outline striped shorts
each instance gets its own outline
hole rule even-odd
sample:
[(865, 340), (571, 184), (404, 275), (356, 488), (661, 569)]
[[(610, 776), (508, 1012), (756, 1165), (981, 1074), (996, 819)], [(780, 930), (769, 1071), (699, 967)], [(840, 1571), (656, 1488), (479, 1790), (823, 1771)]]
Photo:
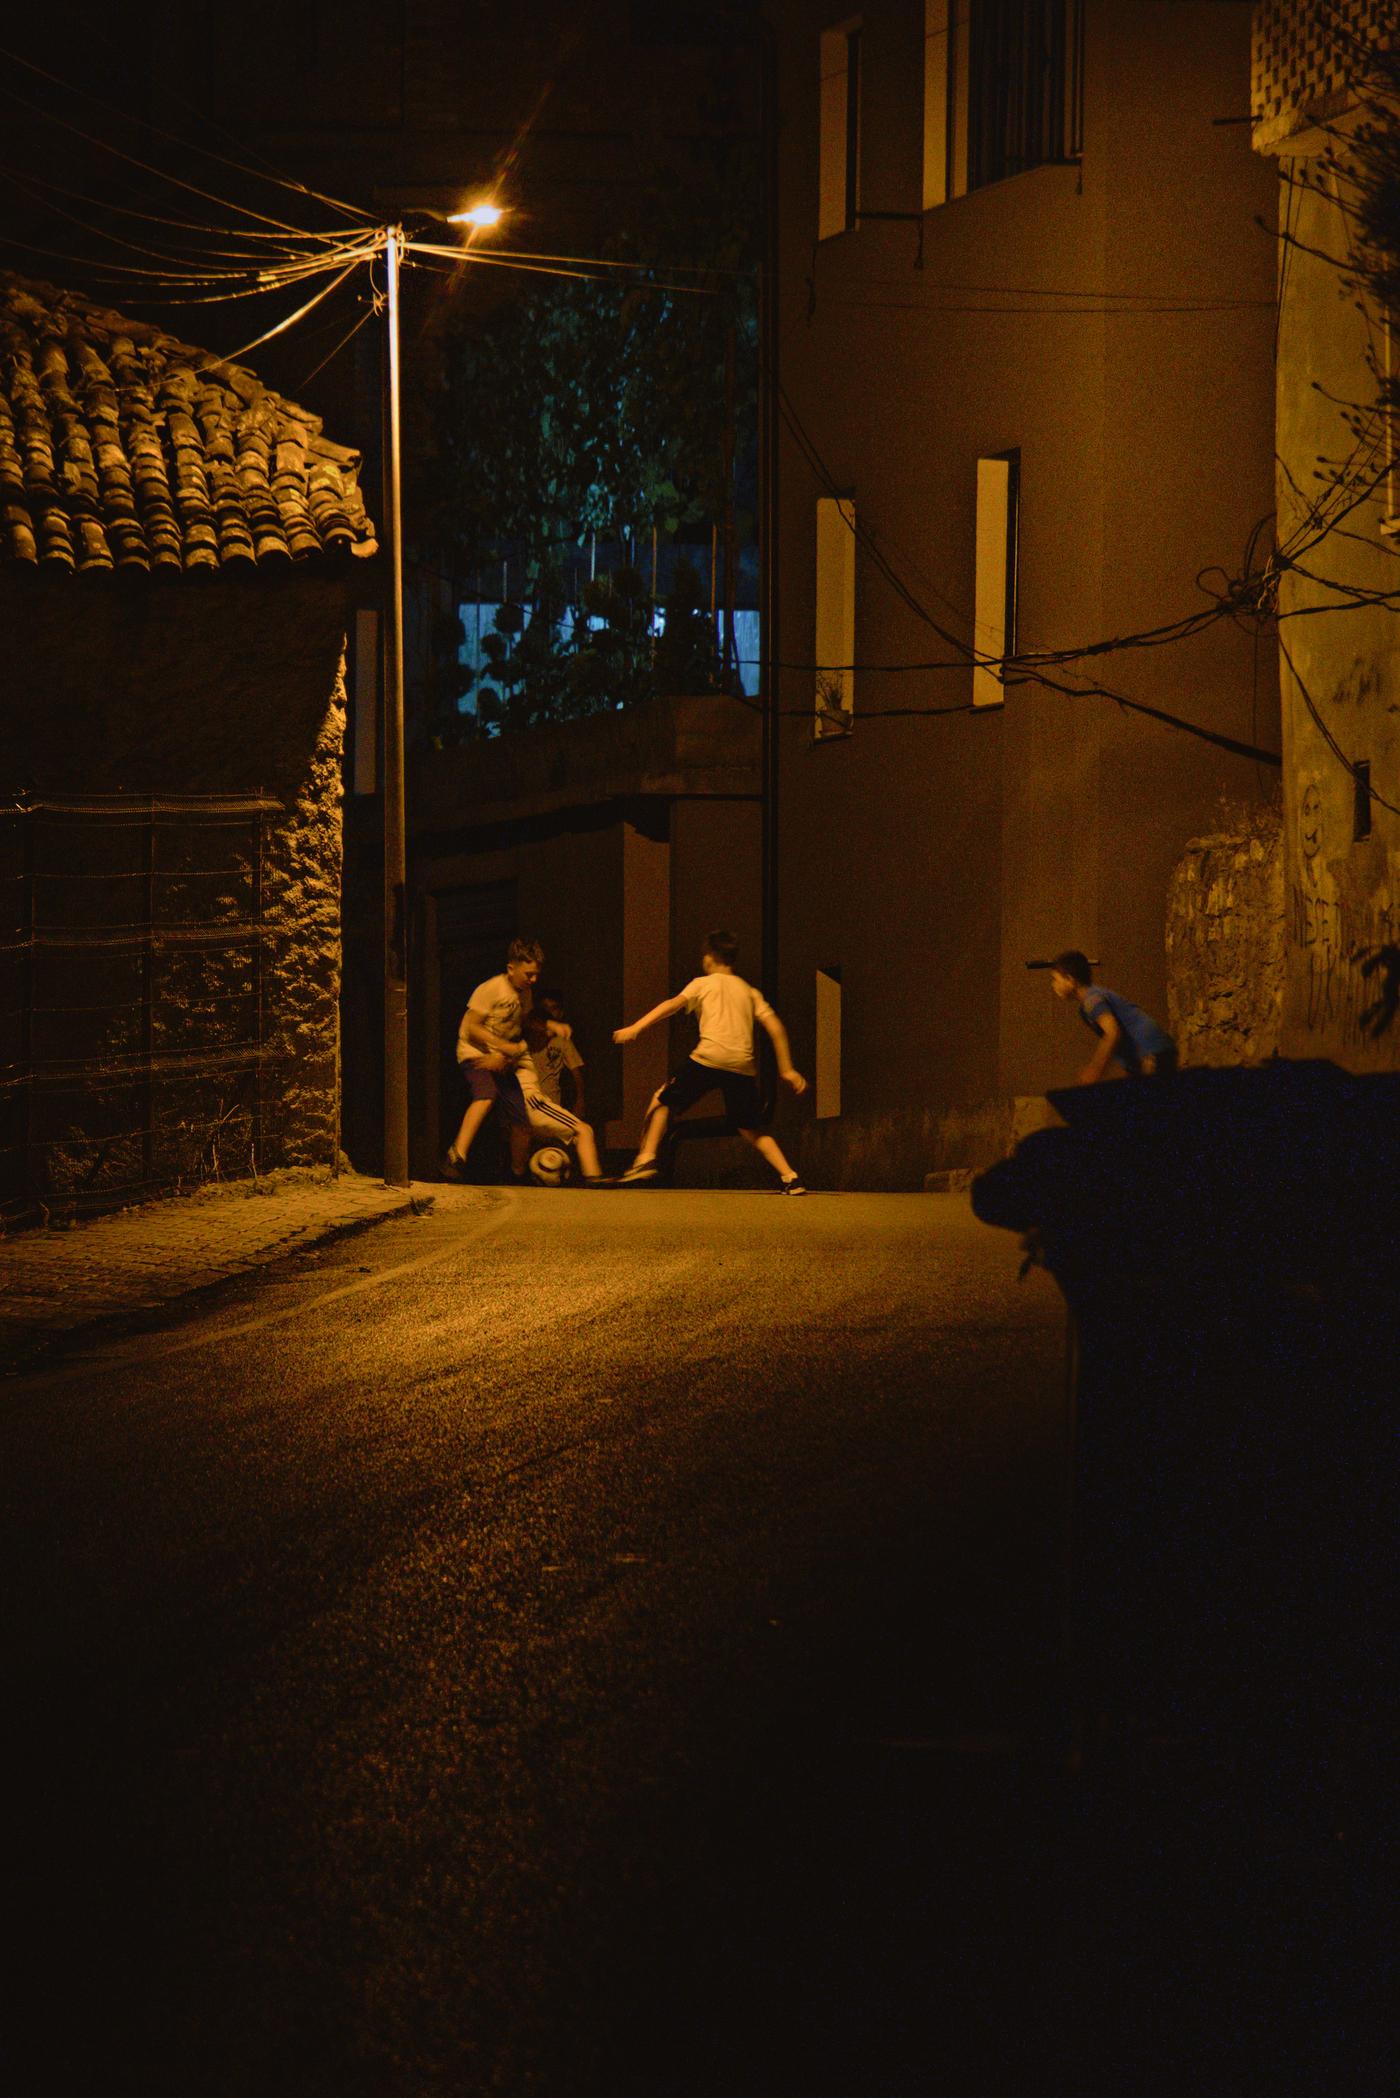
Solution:
[(533, 1087), (521, 1086), (532, 1131), (540, 1135), (549, 1134), (562, 1144), (569, 1145), (585, 1125), (583, 1121)]

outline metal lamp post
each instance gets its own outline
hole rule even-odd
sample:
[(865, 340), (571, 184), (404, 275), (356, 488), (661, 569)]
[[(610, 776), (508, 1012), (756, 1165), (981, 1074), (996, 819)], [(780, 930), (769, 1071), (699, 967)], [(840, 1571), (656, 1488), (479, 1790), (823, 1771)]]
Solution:
[[(403, 255), (415, 248), (400, 224), (383, 227), (381, 237), (386, 273), (387, 385), (384, 475), (388, 554), (388, 599), (384, 641), (384, 699), (382, 733), (384, 956), (384, 1180), (390, 1186), (409, 1185), (407, 913), (401, 407), (400, 272)], [(502, 209), (486, 200), (453, 217), (449, 222), (484, 231), (500, 223)], [(441, 252), (423, 243), (425, 252)]]
[(385, 494), (389, 547), (389, 585), (384, 647), (385, 697), (383, 716), (384, 1039), (384, 1180), (393, 1187), (409, 1184), (408, 1123), (408, 1040), (404, 730), (404, 653), (401, 464), (399, 273), (404, 244), (403, 229), (395, 224), (385, 230), (388, 401), (387, 405)]

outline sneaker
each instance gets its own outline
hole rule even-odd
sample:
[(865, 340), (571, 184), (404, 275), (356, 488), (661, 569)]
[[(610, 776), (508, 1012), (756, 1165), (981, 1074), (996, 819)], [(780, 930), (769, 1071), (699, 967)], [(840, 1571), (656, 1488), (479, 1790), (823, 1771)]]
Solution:
[(621, 1175), (618, 1184), (623, 1185), (654, 1180), (658, 1177), (659, 1168), (655, 1159), (631, 1166)]
[(611, 1188), (618, 1184), (614, 1178), (606, 1175), (581, 1175), (572, 1184), (578, 1187), (588, 1189)]
[(440, 1169), (443, 1178), (451, 1182), (461, 1183), (466, 1180), (466, 1161), (458, 1156), (450, 1146), (444, 1155)]
[(806, 1195), (808, 1191), (798, 1175), (795, 1174), (781, 1182), (781, 1193), (790, 1196), (801, 1196)]

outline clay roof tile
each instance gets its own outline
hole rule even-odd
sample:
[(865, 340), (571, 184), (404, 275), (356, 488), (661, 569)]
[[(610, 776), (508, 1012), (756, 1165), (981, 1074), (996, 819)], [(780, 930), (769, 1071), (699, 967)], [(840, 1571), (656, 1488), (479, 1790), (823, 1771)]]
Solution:
[(264, 387), (255, 374), (67, 291), (0, 271), (0, 560), (79, 570), (211, 571), (376, 550), (360, 491), (358, 453), (323, 437), (319, 418)]

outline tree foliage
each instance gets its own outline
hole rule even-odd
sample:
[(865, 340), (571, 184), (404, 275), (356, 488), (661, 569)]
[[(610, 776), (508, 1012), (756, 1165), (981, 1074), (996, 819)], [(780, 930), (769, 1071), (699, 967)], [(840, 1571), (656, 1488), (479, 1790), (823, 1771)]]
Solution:
[(529, 565), (543, 567), (592, 533), (614, 537), (678, 530), (719, 516), (724, 506), (725, 337), (732, 324), (736, 347), (735, 429), (738, 448), (752, 448), (756, 330), (751, 281), (740, 273), (695, 275), (694, 289), (674, 290), (661, 265), (637, 262), (635, 276), (534, 281), (510, 304), (454, 328), (446, 347), (436, 499), (438, 533), (469, 567), (507, 546), (522, 551)]
[[(640, 575), (627, 568), (585, 590), (579, 616), (566, 604), (563, 580), (575, 550), (590, 538), (675, 538), (724, 516), (727, 421), (738, 486), (751, 482), (755, 442), (757, 325), (753, 269), (757, 184), (752, 150), (743, 140), (717, 137), (681, 171), (673, 165), (639, 172), (636, 215), (602, 252), (616, 267), (587, 277), (523, 276), (515, 294), (484, 313), (465, 299), (445, 332), (431, 499), (435, 559), (448, 572), (469, 578), (506, 554), (526, 582), (516, 631), (500, 627), (490, 644), (490, 682), (479, 681), (477, 721), (512, 727), (630, 703), (656, 689), (707, 689), (718, 680), (712, 620), (700, 604), (698, 577), (676, 575), (676, 626), (652, 640), (653, 606)], [(726, 395), (726, 351), (733, 347), (733, 398)], [(453, 703), (439, 708), (439, 724), (452, 731)]]
[[(576, 604), (566, 602), (556, 569), (543, 572), (530, 604), (503, 603), (481, 645), (485, 663), (475, 683), (473, 712), (460, 720), (459, 733), (469, 735), (521, 730), (637, 704), (657, 693), (705, 692), (719, 689), (719, 667), (713, 625), (702, 603), (701, 578), (690, 563), (678, 561), (671, 590), (658, 608), (638, 570), (627, 565), (585, 586)], [(659, 609), (663, 622), (660, 634), (653, 631)], [(463, 687), (472, 688), (471, 673), (463, 672)]]

